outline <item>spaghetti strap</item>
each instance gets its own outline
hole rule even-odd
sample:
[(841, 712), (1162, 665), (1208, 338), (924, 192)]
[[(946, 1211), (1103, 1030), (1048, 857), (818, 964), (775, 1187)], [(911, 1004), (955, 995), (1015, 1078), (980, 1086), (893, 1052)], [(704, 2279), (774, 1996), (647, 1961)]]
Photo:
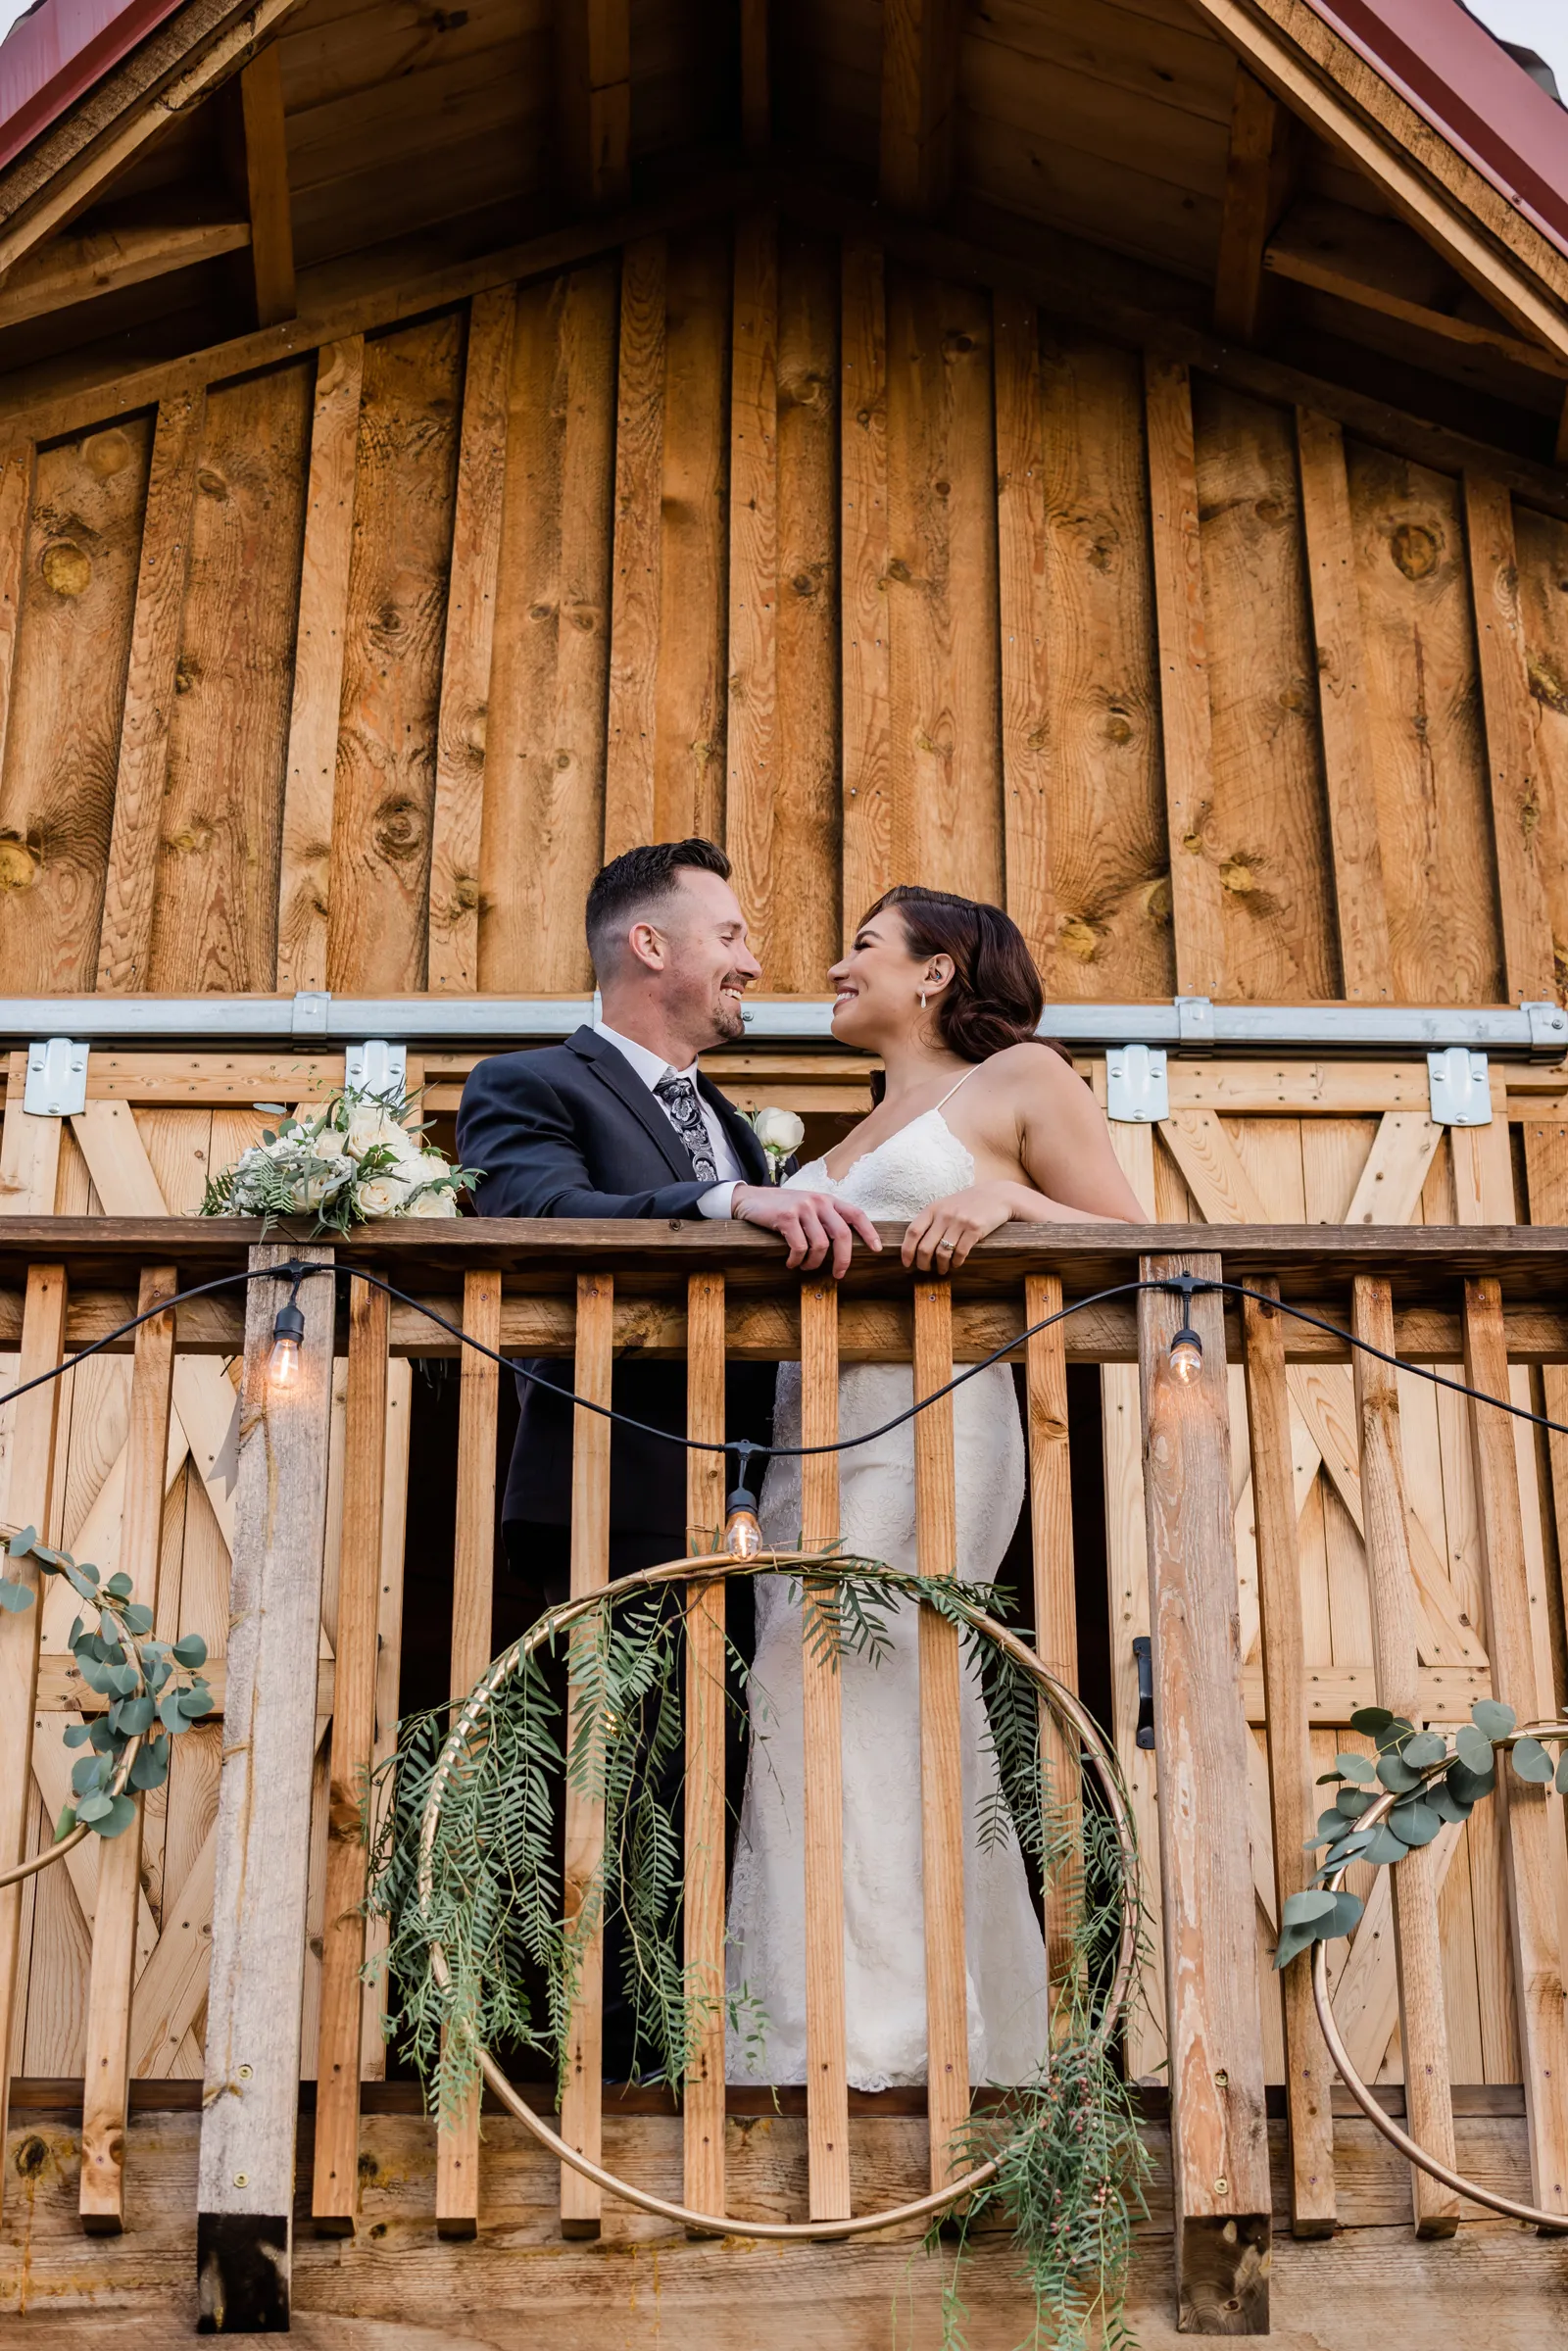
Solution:
[(940, 1112), (968, 1079), (969, 1079), (982, 1064), (975, 1063), (965, 1070), (963, 1074), (939, 1102), (934, 1107), (934, 1111)]

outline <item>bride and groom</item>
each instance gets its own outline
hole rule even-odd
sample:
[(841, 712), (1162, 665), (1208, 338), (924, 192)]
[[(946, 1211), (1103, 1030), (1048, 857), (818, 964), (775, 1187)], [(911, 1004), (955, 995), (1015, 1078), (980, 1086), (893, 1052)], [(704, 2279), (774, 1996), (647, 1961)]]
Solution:
[[(855, 1246), (880, 1250), (877, 1222), (904, 1224), (903, 1264), (946, 1274), (1003, 1223), (1140, 1218), (1097, 1104), (1063, 1056), (1036, 1040), (1043, 991), (1021, 933), (1000, 908), (908, 885), (888, 892), (866, 915), (831, 977), (835, 1038), (882, 1060), (885, 1080), (869, 1116), (826, 1153), (774, 1185), (753, 1129), (698, 1070), (700, 1053), (742, 1038), (744, 992), (761, 977), (723, 852), (700, 839), (634, 849), (605, 866), (590, 891), (585, 918), (601, 1011), (562, 1046), (488, 1058), (468, 1079), (458, 1121), (459, 1158), (487, 1170), (475, 1200), (481, 1215), (738, 1218), (778, 1236), (791, 1267), (845, 1272)], [(880, 1664), (844, 1660), (843, 1753), (847, 2030), (851, 2083), (868, 2089), (925, 2081), (925, 2033), (916, 1644), (905, 1637)], [(729, 1977), (766, 2012), (765, 2079), (806, 2080), (801, 1624), (785, 1580), (775, 1577), (730, 1585), (734, 1601), (755, 1592), (755, 1633), (731, 1607), (736, 1641), (753, 1655), (754, 1734), (766, 1745), (745, 1776), (729, 1913)], [(1031, 2077), (1047, 2040), (1044, 1942), (1016, 1843), (982, 1839), (978, 1826), (995, 1778), (979, 1689), (966, 1679), (963, 1699), (964, 1880), (971, 2080), (1006, 2082)], [(1024, 1501), (1023, 1445), (1011, 1373), (1000, 1364), (967, 1381), (954, 1396), (959, 1575), (983, 1583), (998, 1570)], [(502, 1517), (512, 1569), (539, 1605), (565, 1597), (569, 1576), (571, 1408), (526, 1378)], [(611, 1444), (611, 1577), (685, 1553), (685, 1455), (679, 1446), (617, 1425)], [(911, 1427), (840, 1454), (841, 1535), (847, 1550), (900, 1567), (915, 1566)], [(800, 1443), (799, 1366), (732, 1366), (725, 1399), (731, 1436)], [(857, 1364), (840, 1373), (840, 1437), (875, 1429), (913, 1400), (908, 1366)], [(684, 1374), (678, 1366), (616, 1363), (614, 1407), (674, 1436), (685, 1430)], [(800, 1541), (800, 1464), (786, 1455), (770, 1462), (760, 1502), (765, 1540), (787, 1549)], [(606, 2057), (612, 2074), (632, 2071), (624, 2005), (606, 1967)], [(736, 2045), (731, 2078), (747, 2079)]]

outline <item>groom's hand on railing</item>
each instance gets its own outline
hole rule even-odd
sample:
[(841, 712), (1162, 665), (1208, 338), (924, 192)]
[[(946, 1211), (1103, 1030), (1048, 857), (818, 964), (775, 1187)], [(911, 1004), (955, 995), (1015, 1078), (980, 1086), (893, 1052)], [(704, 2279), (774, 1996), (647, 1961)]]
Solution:
[(780, 1236), (788, 1246), (788, 1268), (817, 1269), (831, 1249), (833, 1276), (842, 1277), (849, 1265), (856, 1237), (875, 1251), (882, 1248), (874, 1225), (860, 1208), (823, 1194), (794, 1188), (782, 1189), (737, 1184), (731, 1202), (731, 1216)]

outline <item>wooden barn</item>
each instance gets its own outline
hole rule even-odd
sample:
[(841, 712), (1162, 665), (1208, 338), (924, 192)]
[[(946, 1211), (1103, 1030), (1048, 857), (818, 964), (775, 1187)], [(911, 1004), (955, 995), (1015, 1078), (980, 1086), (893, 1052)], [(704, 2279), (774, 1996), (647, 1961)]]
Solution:
[[(467, 1690), (517, 1626), (494, 1570), (511, 1383), (423, 1308), (603, 1397), (617, 1353), (689, 1358), (693, 1433), (711, 1426), (725, 1359), (806, 1360), (808, 1407), (832, 1430), (838, 1361), (913, 1361), (920, 1386), (1009, 1346), (1026, 1404), (1031, 1499), (1010, 1557), (1037, 1653), (1110, 1732), (1138, 1824), (1152, 1936), (1122, 2056), (1153, 2165), (1128, 2300), (1138, 2340), (1262, 2331), (1303, 2351), (1466, 2338), (1542, 2351), (1568, 2328), (1566, 2235), (1472, 2200), (1407, 2157), (1335, 2075), (1304, 1966), (1271, 1966), (1328, 1773), (1367, 1705), (1452, 1727), (1488, 1697), (1541, 1722), (1568, 1699), (1568, 119), (1549, 88), (1453, 0), (38, 0), (0, 48), (0, 1338), (8, 1392), (114, 1332), (113, 1345), (0, 1414), (0, 1519), (127, 1577), (164, 1636), (201, 1634), (215, 1704), (119, 1839), (89, 1838), (0, 1890), (0, 2306), (17, 2337), (79, 2351), (267, 2327), (369, 2351), (710, 2343), (724, 2351), (929, 2351), (954, 2338), (950, 2247), (848, 2223), (925, 2198), (971, 2090), (850, 2092), (826, 1962), (810, 2087), (725, 2092), (721, 2023), (671, 2093), (531, 2089), (572, 2152), (666, 2208), (728, 2216), (706, 2235), (597, 2184), (492, 2099), (437, 2122), (363, 1983), (361, 1785), (407, 1713)], [(858, 1261), (837, 1298), (743, 1227), (396, 1222), (307, 1252), (397, 1283), (306, 1286), (302, 1387), (283, 1404), (263, 1380), (277, 1283), (160, 1302), (304, 1247), (197, 1210), (268, 1114), (359, 1084), (418, 1086), (443, 1137), (476, 1058), (569, 1033), (590, 1009), (581, 901), (605, 857), (691, 831), (726, 844), (764, 971), (743, 1045), (707, 1064), (737, 1104), (795, 1107), (821, 1149), (868, 1105), (871, 1066), (833, 1046), (824, 972), (871, 898), (906, 878), (1004, 902), (1030, 939), (1059, 1034), (1103, 1102), (1148, 1227), (1007, 1228), (949, 1284)], [(1378, 2113), (1461, 2181), (1568, 2225), (1568, 1848), (1561, 1796), (1519, 1779), (1376, 1880), (1354, 1937), (1328, 1946), (1335, 2028)], [(99, 1717), (56, 1584), (0, 1621), (0, 1875), (45, 1851), (74, 1782), (65, 1734)], [(1318, 1318), (1200, 1295), (1201, 1380), (1171, 1420), (1172, 1296), (1150, 1290), (1024, 1330), (1140, 1269), (1238, 1282)], [(1005, 2227), (986, 2226), (960, 2281), (973, 2351), (1030, 2340), (1034, 2310)], [(919, 1482), (923, 1556), (952, 1545), (952, 1422), (929, 1416)], [(580, 1414), (577, 1540), (590, 1582), (609, 1455)], [(961, 1961), (936, 1869), (922, 1891), (934, 2017)], [(1348, 1347), (1355, 1334), (1540, 1418), (1510, 1417)], [(691, 1965), (722, 1965), (723, 1902), (688, 1905)], [(835, 1843), (818, 1820), (809, 1917), (832, 1930)], [(935, 1785), (957, 1667), (920, 1698)], [(692, 1720), (687, 1782), (701, 1802), (713, 1727)], [(804, 1539), (832, 1541), (838, 1489), (823, 1477)], [(723, 1492), (695, 1468), (691, 1520), (712, 1525)]]

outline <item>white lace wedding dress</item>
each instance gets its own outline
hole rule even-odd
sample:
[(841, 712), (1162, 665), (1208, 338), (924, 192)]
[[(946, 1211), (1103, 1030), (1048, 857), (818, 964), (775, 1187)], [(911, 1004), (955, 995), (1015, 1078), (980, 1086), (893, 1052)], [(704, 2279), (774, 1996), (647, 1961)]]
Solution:
[[(867, 2090), (925, 2082), (926, 2046), (916, 1611), (905, 1606), (896, 1621), (897, 1644), (878, 1666), (854, 1655), (842, 1660), (846, 2005), (850, 2084)], [(784, 1577), (758, 1579), (751, 1758), (736, 1847), (729, 1917), (728, 1988), (759, 2001), (766, 2017), (765, 2046), (749, 2048), (744, 2032), (729, 2033), (728, 2079), (797, 2084), (806, 2081), (805, 1938), (801, 1609)], [(969, 2069), (972, 2082), (1014, 2083), (1032, 2076), (1049, 2041), (1045, 1942), (1015, 1839), (981, 1846), (980, 1810), (997, 1784), (981, 1691), (966, 1670), (961, 1704)], [(959, 1575), (970, 1582), (993, 1578), (1014, 1530), (1025, 1491), (1022, 1437), (1010, 1369), (998, 1364), (966, 1382), (954, 1396)], [(797, 1186), (835, 1193), (880, 1220), (905, 1220), (974, 1180), (974, 1162), (937, 1107), (912, 1121), (857, 1160), (839, 1182), (816, 1160), (789, 1180)], [(843, 1548), (904, 1569), (916, 1567), (912, 1422), (839, 1456)], [(840, 1437), (878, 1427), (914, 1400), (909, 1367), (857, 1364), (840, 1373)], [(801, 1535), (801, 1462), (786, 1457), (769, 1464), (760, 1503), (765, 1541), (794, 1548)], [(779, 1367), (775, 1442), (800, 1443), (800, 1368)]]

